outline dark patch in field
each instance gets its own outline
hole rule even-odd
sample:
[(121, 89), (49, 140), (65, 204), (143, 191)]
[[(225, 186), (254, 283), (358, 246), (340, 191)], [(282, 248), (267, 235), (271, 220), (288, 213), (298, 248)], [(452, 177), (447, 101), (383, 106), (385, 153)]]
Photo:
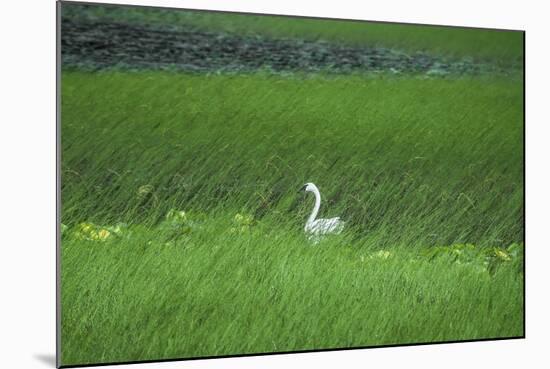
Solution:
[(292, 71), (311, 72), (321, 71), (344, 72), (365, 72), (418, 73), (437, 76), (453, 74), (508, 73), (516, 68), (504, 69), (487, 63), (477, 63), (470, 59), (450, 60), (420, 52), (409, 54), (391, 49), (379, 47), (358, 47), (340, 45), (323, 41), (310, 41), (295, 39), (274, 39), (257, 36), (241, 36), (233, 34), (208, 32), (189, 27), (188, 29), (105, 22), (76, 21), (65, 17), (62, 22), (62, 59), (64, 67), (75, 67), (95, 70), (108, 68), (141, 69), (172, 69), (199, 72), (246, 72), (264, 69), (276, 72)]

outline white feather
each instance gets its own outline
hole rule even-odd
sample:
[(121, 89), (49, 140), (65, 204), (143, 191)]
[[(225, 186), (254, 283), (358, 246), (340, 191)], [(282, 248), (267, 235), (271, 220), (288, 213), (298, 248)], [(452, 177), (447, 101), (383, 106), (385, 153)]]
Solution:
[(338, 217), (327, 219), (318, 219), (309, 224), (306, 224), (305, 229), (306, 233), (311, 233), (319, 235), (327, 234), (329, 233), (338, 234), (342, 232), (345, 223)]
[(320, 208), (321, 199), (320, 192), (314, 183), (307, 183), (304, 187), (306, 192), (312, 192), (315, 196), (315, 204), (313, 210), (304, 227), (305, 232), (308, 236), (308, 239), (312, 240), (314, 243), (318, 243), (321, 237), (328, 234), (338, 234), (342, 232), (345, 222), (338, 217), (327, 219), (316, 219), (318, 213)]

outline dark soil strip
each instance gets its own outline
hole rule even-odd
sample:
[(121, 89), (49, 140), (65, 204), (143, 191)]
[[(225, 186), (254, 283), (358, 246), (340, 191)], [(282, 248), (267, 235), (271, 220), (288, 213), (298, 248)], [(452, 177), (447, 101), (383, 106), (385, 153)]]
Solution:
[(486, 63), (477, 63), (472, 60), (449, 60), (423, 53), (408, 54), (390, 49), (378, 47), (354, 47), (319, 41), (310, 41), (291, 39), (274, 39), (221, 33), (207, 32), (192, 28), (186, 29), (174, 29), (151, 26), (105, 22), (75, 21), (66, 17), (62, 21), (62, 57), (63, 67), (73, 67), (95, 70), (115, 68), (130, 69), (164, 69), (200, 72), (248, 72), (263, 69), (275, 72), (311, 72), (322, 71), (342, 73), (363, 72), (417, 73), (431, 75), (501, 73), (506, 74), (513, 73), (517, 68), (502, 68)]

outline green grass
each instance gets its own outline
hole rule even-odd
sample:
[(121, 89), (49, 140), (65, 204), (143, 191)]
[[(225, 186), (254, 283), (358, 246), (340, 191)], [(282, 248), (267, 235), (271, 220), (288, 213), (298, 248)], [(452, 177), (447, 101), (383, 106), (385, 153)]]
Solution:
[(523, 334), (521, 259), (503, 263), (492, 274), (477, 263), (459, 263), (452, 258), (443, 256), (433, 260), (406, 248), (394, 248), (387, 258), (371, 250), (367, 245), (349, 242), (345, 239), (329, 240), (316, 248), (306, 244), (300, 232), (285, 225), (282, 229), (269, 223), (238, 235), (231, 234), (228, 219), (221, 215), (209, 217), (202, 228), (182, 236), (177, 242), (167, 242), (164, 233), (149, 229), (133, 229), (130, 236), (106, 241), (102, 243), (69, 239), (63, 244), (63, 364), (189, 357), (405, 343), (517, 336)]
[[(62, 243), (62, 364), (74, 364), (358, 346), (518, 336), (523, 334), (523, 280), (521, 251), (508, 245), (523, 242), (523, 93), (521, 80), (493, 78), (434, 79), (345, 76), (203, 76), (157, 72), (123, 73), (64, 72), (62, 78), (62, 222), (67, 226)], [(312, 199), (295, 193), (307, 180), (317, 183), (323, 196), (322, 217), (340, 216), (347, 221), (347, 232), (315, 246), (306, 241), (301, 229), (312, 206)], [(101, 242), (85, 230), (119, 225)], [(165, 219), (171, 208), (187, 211), (183, 220)], [(235, 220), (236, 213), (249, 215), (251, 220)], [(451, 245), (473, 243), (467, 248)]]
[(85, 8), (74, 4), (63, 4), (65, 16), (91, 20), (104, 20), (145, 24), (154, 24), (175, 27), (186, 25), (196, 26), (203, 29), (250, 35), (264, 35), (272, 37), (283, 37), (331, 41), (343, 44), (377, 46), (397, 48), (412, 52), (422, 51), (454, 57), (470, 57), (475, 59), (490, 60), (505, 65), (521, 65), (523, 57), (523, 32), (452, 27), (381, 23), (358, 21), (344, 21), (324, 19), (310, 19), (275, 16), (263, 16), (246, 14), (167, 10), (158, 8), (94, 6)]

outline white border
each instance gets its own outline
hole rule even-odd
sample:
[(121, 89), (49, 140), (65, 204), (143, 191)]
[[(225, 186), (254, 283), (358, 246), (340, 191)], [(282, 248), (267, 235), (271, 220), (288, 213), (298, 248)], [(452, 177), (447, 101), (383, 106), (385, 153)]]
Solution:
[[(509, 1), (501, 1), (497, 8), (492, 1), (482, 1), (465, 0), (460, 2), (456, 1), (443, 3), (434, 1), (387, 1), (383, 4), (375, 2), (361, 4), (348, 0), (333, 2), (297, 1), (284, 0), (278, 1), (271, 0), (267, 1), (241, 0), (236, 1), (216, 0), (164, 0), (160, 1), (150, 0), (101, 0), (102, 3), (144, 5), (194, 9), (235, 11), (242, 12), (336, 18), (374, 20), (413, 23), (421, 23), (476, 27), (482, 27), (512, 29), (523, 29), (522, 15), (528, 9)], [(88, 3), (97, 1), (83, 0)]]
[[(330, 367), (343, 366), (353, 368), (366, 367), (450, 368), (481, 367), (516, 368), (536, 362), (548, 362), (546, 354), (549, 330), (548, 274), (550, 260), (548, 236), (549, 183), (547, 158), (549, 157), (548, 99), (548, 29), (545, 8), (518, 1), (392, 1), (361, 2), (350, 0), (331, 2), (287, 0), (237, 0), (230, 2), (221, 0), (119, 1), (106, 2), (219, 10), (342, 18), (514, 29), (527, 30), (527, 296), (527, 339), (523, 340), (376, 349), (148, 364), (142, 364), (142, 368), (231, 368)], [(2, 290), (0, 338), (3, 354), (0, 358), (1, 367), (52, 367), (55, 348), (55, 40), (55, 5), (53, 0), (12, 1), (2, 5), (0, 32), (2, 43), (2, 82), (3, 100), (0, 124), (1, 196), (0, 267)]]

